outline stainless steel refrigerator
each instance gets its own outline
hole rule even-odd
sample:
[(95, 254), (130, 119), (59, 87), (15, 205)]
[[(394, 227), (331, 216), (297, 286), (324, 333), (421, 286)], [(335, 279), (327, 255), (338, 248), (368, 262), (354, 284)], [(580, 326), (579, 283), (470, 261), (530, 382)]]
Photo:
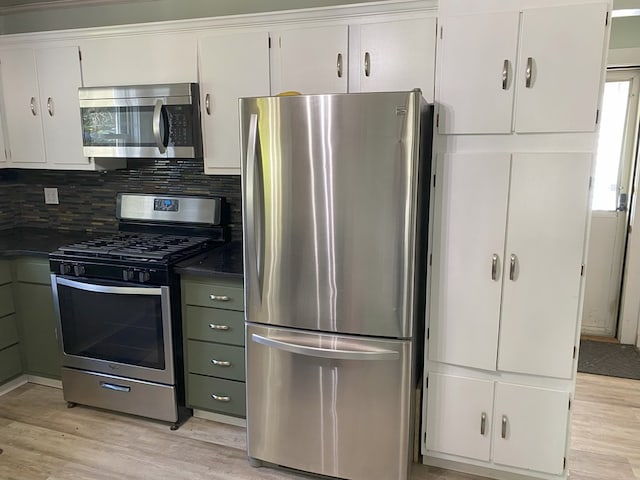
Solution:
[(240, 98), (242, 161), (243, 215), (245, 286), (247, 422), (248, 454), (254, 466), (265, 462), (324, 475), (350, 479), (383, 480), (407, 479), (413, 448), (413, 419), (423, 340), (426, 242), (432, 109), (417, 91), (405, 92)]

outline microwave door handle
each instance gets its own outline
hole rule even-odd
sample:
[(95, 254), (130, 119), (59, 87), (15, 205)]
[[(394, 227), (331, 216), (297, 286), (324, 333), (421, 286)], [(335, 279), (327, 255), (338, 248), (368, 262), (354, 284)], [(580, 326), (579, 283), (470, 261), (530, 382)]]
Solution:
[[(158, 99), (155, 104), (153, 115), (153, 133), (155, 141), (160, 153), (163, 154), (166, 152), (166, 146), (164, 142), (164, 136), (161, 131), (161, 123), (163, 120), (162, 116), (163, 108), (163, 104), (161, 99)], [(167, 130), (165, 127), (165, 133)]]

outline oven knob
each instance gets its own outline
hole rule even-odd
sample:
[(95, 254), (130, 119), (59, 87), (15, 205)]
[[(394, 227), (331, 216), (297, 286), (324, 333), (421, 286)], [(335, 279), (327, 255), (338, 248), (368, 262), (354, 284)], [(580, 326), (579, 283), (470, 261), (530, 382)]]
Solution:
[(143, 283), (149, 280), (150, 279), (150, 275), (148, 271), (140, 271), (138, 274), (138, 279), (140, 283)]
[(71, 272), (71, 268), (70, 265), (62, 263), (61, 262), (59, 269), (61, 275), (66, 275), (70, 273)]
[(129, 281), (133, 280), (134, 276), (134, 272), (132, 270), (128, 270), (124, 269), (122, 273), (123, 273), (123, 280), (125, 281)]
[(85, 274), (85, 267), (81, 265), (74, 265), (73, 267), (73, 271), (75, 276), (80, 276)]

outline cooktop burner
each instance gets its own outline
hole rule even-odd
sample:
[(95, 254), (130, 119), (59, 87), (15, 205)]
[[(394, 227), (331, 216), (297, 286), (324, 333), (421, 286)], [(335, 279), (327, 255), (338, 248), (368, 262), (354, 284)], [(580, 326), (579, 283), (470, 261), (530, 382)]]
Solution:
[(186, 252), (211, 240), (207, 237), (143, 233), (120, 232), (113, 234), (64, 246), (58, 249), (65, 254), (86, 256), (104, 259), (112, 258), (117, 259), (139, 259), (143, 258), (157, 260), (163, 260), (174, 257), (179, 257), (181, 252)]

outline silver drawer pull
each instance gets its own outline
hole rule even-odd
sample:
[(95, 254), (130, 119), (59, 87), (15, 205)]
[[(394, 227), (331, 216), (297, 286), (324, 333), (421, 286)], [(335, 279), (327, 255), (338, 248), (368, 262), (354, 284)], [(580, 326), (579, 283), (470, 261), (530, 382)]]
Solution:
[(225, 396), (213, 394), (211, 394), (211, 397), (215, 400), (221, 402), (230, 402), (231, 398), (229, 396)]
[(118, 385), (105, 382), (100, 382), (100, 386), (103, 388), (110, 390), (121, 392), (125, 392), (126, 393), (131, 391), (131, 387)]
[(209, 323), (209, 328), (215, 330), (221, 330), (225, 331), (230, 329), (231, 328), (227, 325), (212, 324), (214, 323), (210, 324)]
[(213, 359), (212, 359), (211, 362), (213, 365), (223, 367), (230, 367), (232, 362)]
[(230, 299), (230, 297), (226, 295), (218, 295), (212, 294), (209, 296), (211, 301), (229, 301)]
[(485, 435), (486, 431), (486, 426), (487, 414), (484, 412), (482, 412), (481, 417), (480, 433), (483, 437)]

